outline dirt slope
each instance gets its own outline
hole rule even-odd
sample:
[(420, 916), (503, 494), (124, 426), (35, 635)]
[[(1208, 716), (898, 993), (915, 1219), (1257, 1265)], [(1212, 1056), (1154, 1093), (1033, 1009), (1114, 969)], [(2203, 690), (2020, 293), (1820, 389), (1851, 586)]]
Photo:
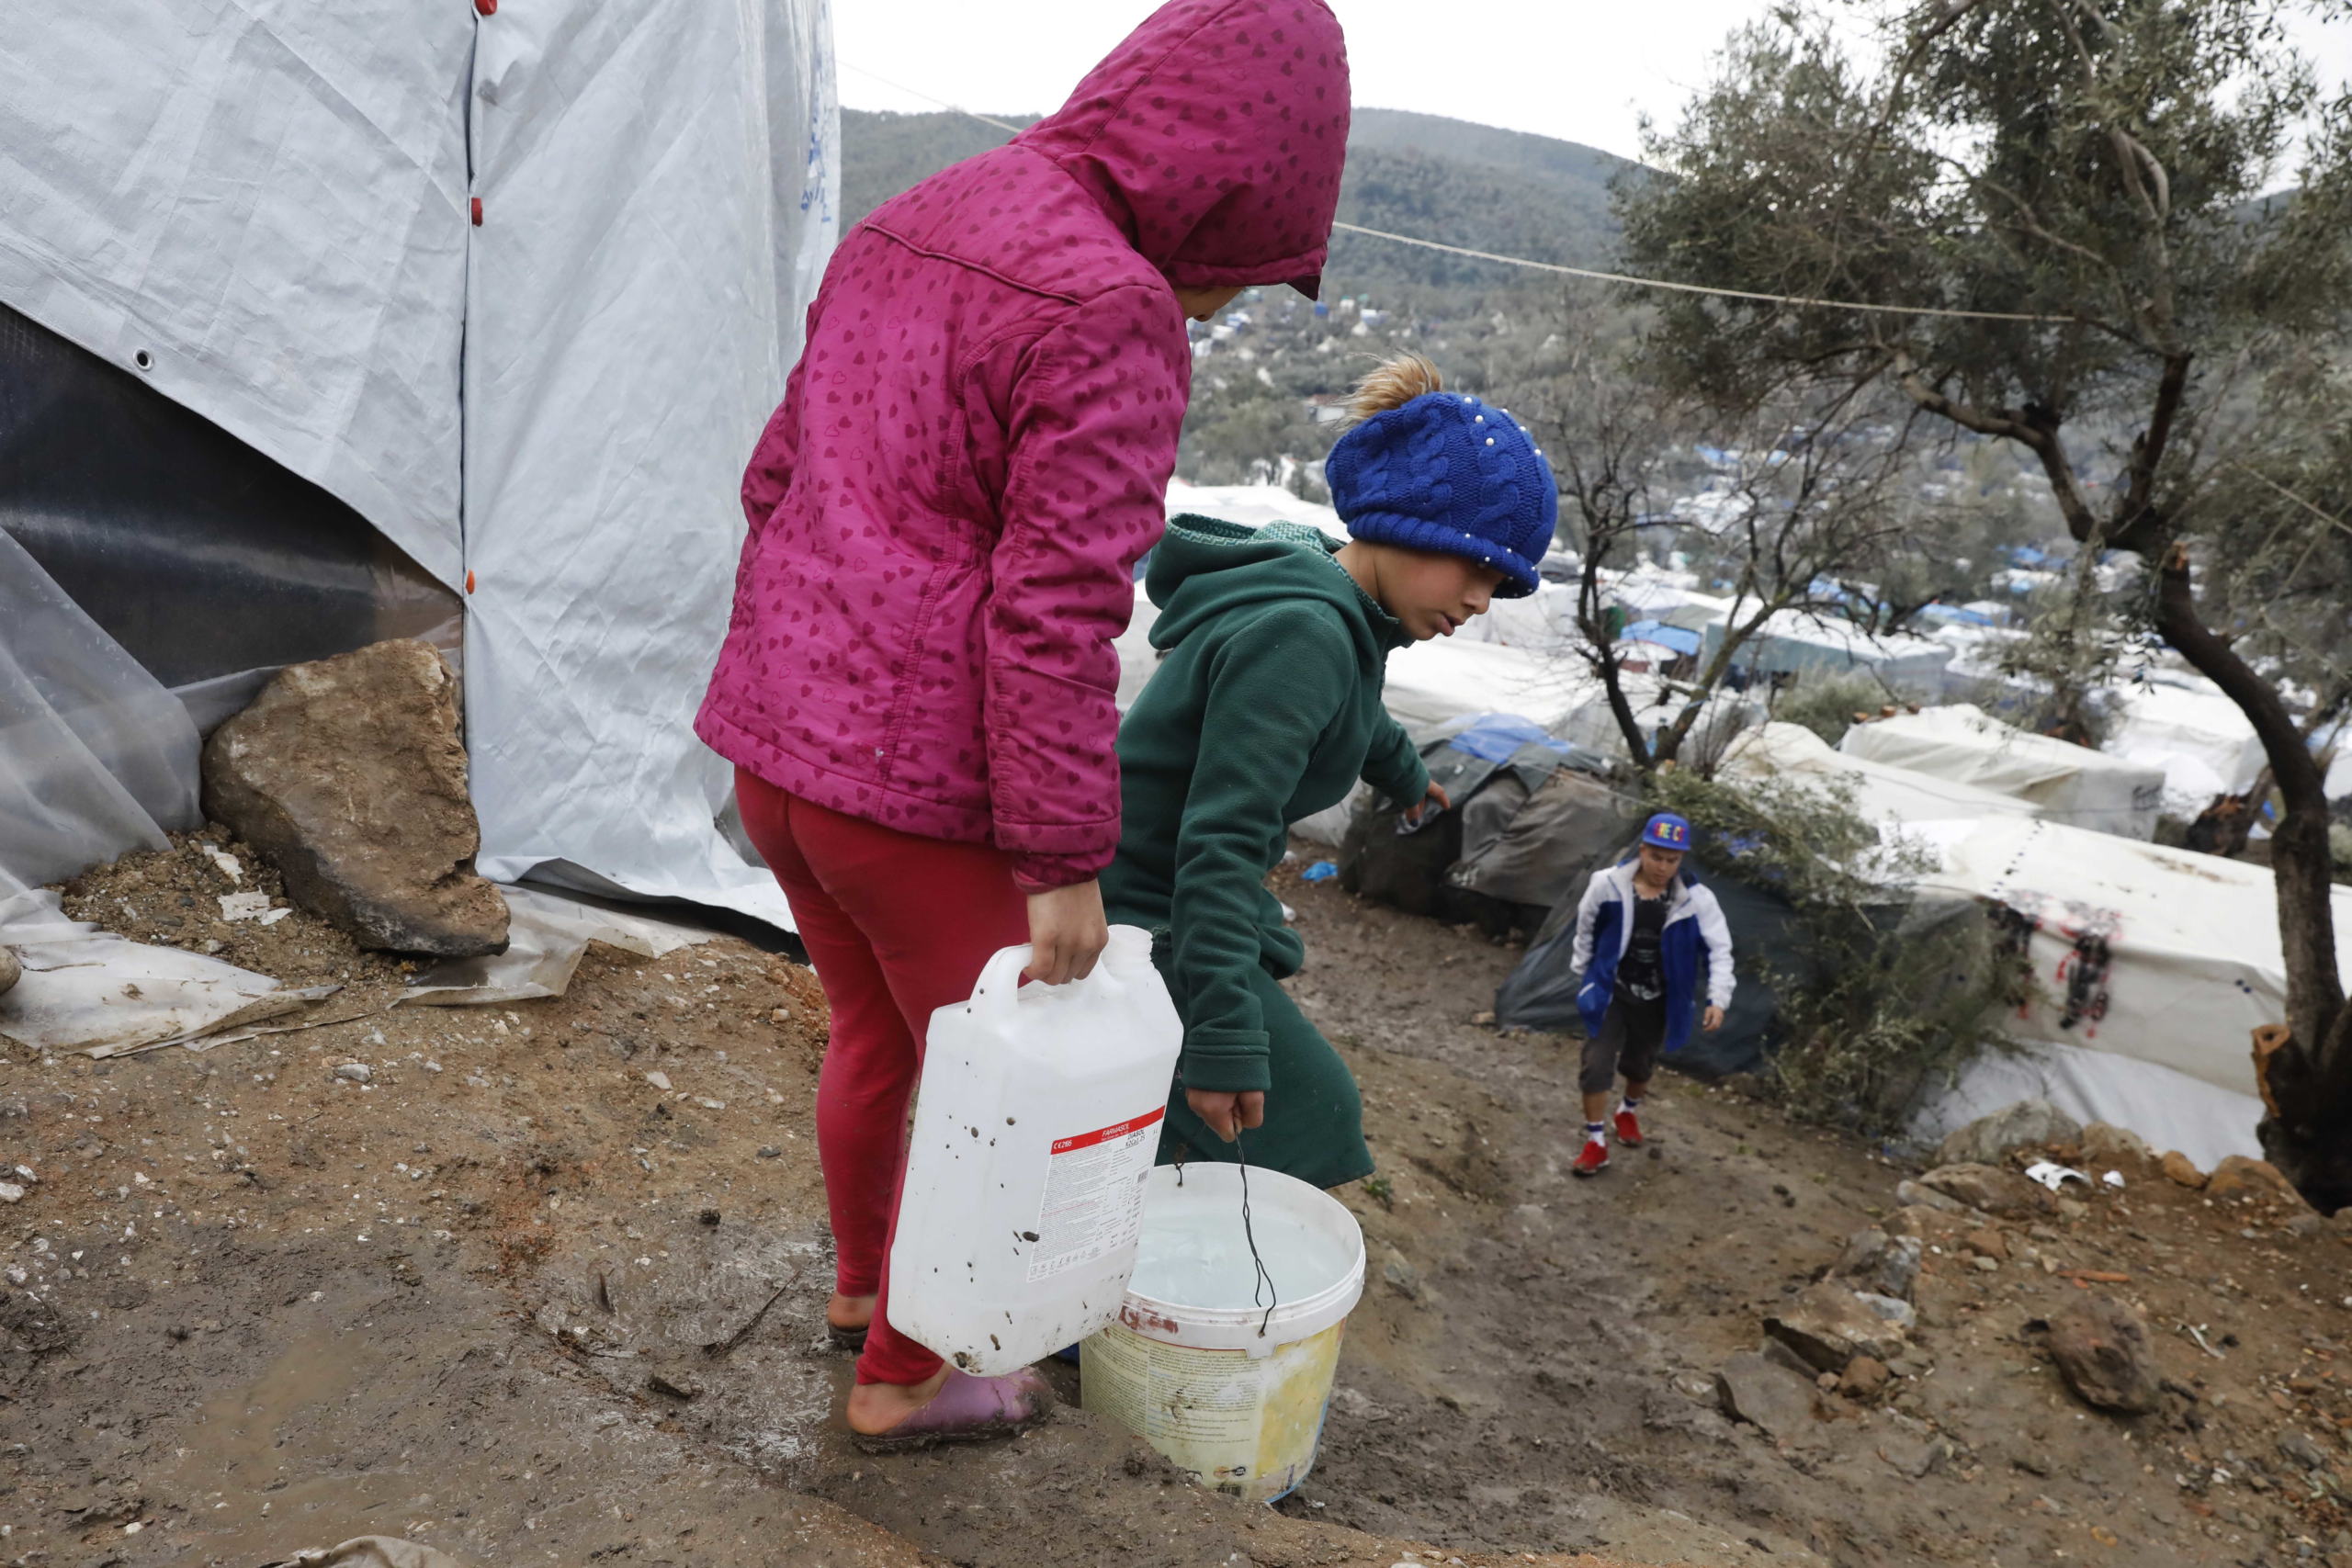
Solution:
[(820, 1342), (831, 1268), (811, 1114), (825, 1015), (810, 972), (726, 938), (652, 961), (594, 947), (565, 998), (498, 1010), (389, 1007), (406, 974), (298, 913), (264, 929), (207, 919), (231, 883), (187, 844), (169, 856), (132, 856), (69, 889), (69, 909), (142, 939), (224, 944), (227, 957), (295, 980), (346, 984), (314, 1017), (349, 1021), (192, 1053), (173, 1049), (101, 1064), (8, 1051), (0, 1070), (0, 1160), (37, 1173), (24, 1200), (0, 1212), (0, 1562), (45, 1565), (265, 1562), (367, 1532), (428, 1540), (468, 1562), (1391, 1564), (1416, 1544), (1244, 1507), (1186, 1484), (1148, 1450), (1072, 1408), (1019, 1444), (877, 1461), (851, 1449), (834, 1415), (852, 1367)]
[[(203, 919), (209, 863), (190, 851), (115, 866), (75, 890), (74, 910), (151, 939), (234, 942), (230, 956), (299, 981), (349, 977), (326, 1029), (102, 1065), (9, 1055), (0, 1072), (0, 1160), (39, 1172), (25, 1200), (0, 1211), (0, 1562), (258, 1562), (363, 1532), (416, 1535), (471, 1562), (1341, 1563), (1555, 1562), (1582, 1550), (1644, 1562), (2287, 1562), (2301, 1550), (2352, 1562), (2336, 1505), (2345, 1244), (2286, 1212), (2215, 1206), (2146, 1172), (2075, 1220), (2009, 1229), (2018, 1262), (1980, 1270), (1944, 1235), (1920, 1291), (1919, 1375), (1781, 1447), (1717, 1411), (1711, 1374), (1877, 1210), (1906, 1171), (1735, 1095), (1677, 1082), (1658, 1099), (1652, 1147), (1590, 1184), (1573, 1181), (1572, 1043), (1473, 1026), (1515, 953), (1283, 877), (1312, 953), (1296, 992), (1360, 1073), (1386, 1186), (1343, 1195), (1365, 1224), (1373, 1278), (1351, 1326), (1318, 1471), (1279, 1511), (1248, 1509), (1186, 1485), (1145, 1448), (1073, 1408), (1018, 1444), (873, 1461), (849, 1447), (833, 1416), (850, 1363), (816, 1347), (831, 1265), (810, 1116), (824, 1019), (811, 975), (727, 938), (653, 961), (593, 948), (568, 997), (501, 1010), (383, 1009), (403, 976), (299, 916), (220, 936)], [(2018, 1334), (2068, 1294), (2079, 1268), (2130, 1274), (2182, 1395), (2134, 1423), (2083, 1412)], [(370, 1067), (365, 1086), (332, 1073), (353, 1057)], [(2203, 1325), (2216, 1360), (2173, 1326)]]

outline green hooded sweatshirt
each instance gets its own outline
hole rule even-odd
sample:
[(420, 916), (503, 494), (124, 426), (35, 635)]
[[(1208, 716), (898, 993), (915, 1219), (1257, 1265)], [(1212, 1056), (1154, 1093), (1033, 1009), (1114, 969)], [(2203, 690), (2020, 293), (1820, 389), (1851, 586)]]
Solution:
[(1382, 705), (1385, 655), (1410, 641), (1400, 624), (1359, 588), (1335, 557), (1338, 546), (1312, 528), (1279, 523), (1257, 529), (1189, 514), (1172, 521), (1152, 557), (1145, 590), (1161, 613), (1149, 638), (1164, 658), (1118, 731), (1124, 835), (1101, 886), (1112, 920), (1172, 931), (1171, 990), (1186, 1029), (1181, 1068), (1184, 1088), (1214, 1091), (1266, 1090), (1270, 1085), (1268, 1021), (1249, 980), (1253, 968), (1284, 978), (1301, 967), (1305, 948), (1262, 881), (1285, 852), (1288, 824), (1340, 802), (1360, 778), (1396, 801), (1419, 801), (1429, 780), (1413, 742)]

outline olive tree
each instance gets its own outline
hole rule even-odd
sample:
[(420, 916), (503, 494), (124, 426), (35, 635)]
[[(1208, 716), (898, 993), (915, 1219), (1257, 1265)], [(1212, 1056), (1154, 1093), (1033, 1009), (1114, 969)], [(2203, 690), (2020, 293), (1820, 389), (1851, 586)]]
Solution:
[(2290, 1038), (2266, 1066), (2275, 1112), (2260, 1127), (2270, 1156), (2324, 1209), (2352, 1202), (2352, 1019), (2336, 964), (2322, 773), (2307, 741), (2342, 703), (2352, 566), (2343, 502), (2352, 491), (2335, 387), (2352, 311), (2352, 100), (2325, 92), (2286, 39), (2279, 0), (1930, 0), (1863, 11), (1879, 31), (1867, 59), (1844, 47), (1823, 14), (1791, 6), (1732, 38), (1717, 77), (1649, 150), (1665, 176), (1620, 192), (1629, 270), (1708, 286), (1879, 309), (1676, 295), (1663, 299), (1647, 349), (1658, 373), (1713, 395), (1749, 400), (1764, 389), (1834, 374), (1895, 391), (1923, 415), (2029, 453), (2067, 530), (2085, 550), (2129, 553), (2143, 563), (2136, 615), (2243, 710), (2261, 741), (2282, 810), (2272, 844)]
[[(1710, 409), (1688, 392), (1628, 373), (1620, 355), (1596, 351), (1541, 388), (1534, 403), (1559, 487), (1567, 535), (1580, 554), (1574, 652), (1594, 673), (1634, 765), (1643, 774), (1679, 762), (1711, 773), (1714, 756), (1693, 754), (1696, 735), (1706, 734), (1720, 747), (1727, 727), (1698, 728), (1711, 702), (1734, 678), (1750, 645), (1784, 614), (1845, 620), (1849, 609), (1841, 579), (1882, 572), (1903, 555), (1905, 507), (1891, 491), (1906, 468), (1900, 442), (1887, 438), (1883, 400), (1856, 384), (1784, 385), (1740, 410)], [(1706, 556), (1729, 587), (1731, 601), (1715, 643), (1689, 679), (1665, 683), (1645, 723), (1628, 687), (1623, 664), (1634, 646), (1619, 637), (1618, 581), (1649, 543), (1688, 535), (1695, 525), (1707, 536)], [(1702, 440), (1721, 447), (1703, 523), (1672, 510), (1689, 481), (1689, 453)]]

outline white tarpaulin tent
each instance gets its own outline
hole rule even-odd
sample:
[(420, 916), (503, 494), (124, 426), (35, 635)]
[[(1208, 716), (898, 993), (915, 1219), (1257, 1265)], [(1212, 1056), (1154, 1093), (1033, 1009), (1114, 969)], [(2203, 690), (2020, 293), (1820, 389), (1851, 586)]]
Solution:
[(1854, 808), (1888, 840), (1905, 836), (1934, 845), (1987, 817), (2025, 817), (2030, 809), (2027, 803), (1976, 784), (1935, 775), (1838, 751), (1805, 727), (1774, 720), (1748, 731), (1731, 742), (1723, 766), (1734, 778), (1786, 780), (1826, 786), (1841, 784), (1853, 789)]
[[(2260, 1155), (2254, 1130), (2262, 1114), (2251, 1069), (2251, 1030), (2283, 1021), (2285, 985), (2270, 873), (2238, 862), (2146, 843), (2031, 817), (2027, 803), (1976, 786), (1835, 750), (1800, 727), (1773, 723), (1736, 742), (1724, 767), (1729, 775), (1849, 781), (1860, 809), (1885, 838), (1932, 852), (1936, 866), (1918, 882), (1924, 894), (1966, 897), (1998, 908), (2027, 947), (2041, 996), (2006, 1021), (2006, 1032), (2027, 1048), (2018, 1056), (1982, 1058), (1946, 1099), (1928, 1108), (1921, 1131), (1932, 1134), (2026, 1095), (2047, 1097), (2078, 1117), (2130, 1127), (2158, 1148), (2177, 1148), (2208, 1168), (2225, 1154)], [(2352, 887), (2336, 890), (2339, 962), (2352, 965)]]
[[(1877, 636), (1849, 623), (1785, 610), (1770, 616), (1735, 654), (1735, 667), (1756, 672), (1832, 675), (1859, 671), (1871, 674), (1896, 692), (1941, 694), (1944, 673), (1952, 658), (1953, 649), (1934, 640), (1900, 634)], [(1712, 659), (1724, 636), (1723, 622), (1706, 626), (1702, 659)]]
[(485, 874), (722, 904), (788, 926), (782, 895), (716, 830), (731, 780), (689, 725), (725, 626), (742, 521), (736, 495), (742, 464), (797, 352), (802, 315), (833, 238), (837, 137), (827, 0), (769, 0), (723, 8), (563, 0), (504, 6), (211, 5), (200, 0), (91, 0), (0, 9), (0, 301), (161, 391), (350, 505), (447, 589), (464, 593), (467, 721)]
[(2129, 684), (2117, 690), (2118, 721), (2106, 747), (2114, 755), (2161, 769), (2166, 777), (2166, 807), (2176, 815), (2193, 818), (2222, 793), (2243, 793), (2251, 787), (2265, 761), (2261, 744), (2242, 711), (2209, 682), (2198, 677), (2170, 676), (2165, 681)]
[(2152, 837), (2163, 801), (2165, 776), (2161, 769), (2018, 729), (1963, 703), (1856, 724), (1848, 729), (1838, 750), (1853, 756), (1980, 786), (2026, 802), (2037, 817), (2146, 841)]
[[(2176, 1147), (2207, 1165), (2228, 1153), (2260, 1154), (2253, 1131), (2262, 1113), (2252, 1069), (2251, 1031), (2285, 1019), (2285, 979), (2271, 874), (2239, 862), (2120, 839), (2046, 821), (1988, 818), (1943, 845), (1943, 867), (1928, 885), (1999, 902), (2030, 929), (2030, 949), (2042, 998), (2009, 1022), (2010, 1033), (2049, 1044), (2041, 1064), (2062, 1106), (2136, 1130), (2159, 1148)], [(2339, 966), (2352, 966), (2352, 887), (2334, 894)], [(1994, 1065), (1994, 1077), (2002, 1083), (2016, 1071)]]

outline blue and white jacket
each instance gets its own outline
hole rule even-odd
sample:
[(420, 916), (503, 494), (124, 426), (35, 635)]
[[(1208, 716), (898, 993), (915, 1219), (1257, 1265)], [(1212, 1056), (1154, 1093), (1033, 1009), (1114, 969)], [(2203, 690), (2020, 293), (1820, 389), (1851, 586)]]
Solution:
[[(1706, 1001), (1711, 1005), (1728, 1008), (1735, 987), (1731, 937), (1718, 901), (1710, 889), (1690, 880), (1686, 872), (1674, 880), (1661, 942), (1661, 964), (1666, 990), (1665, 1049), (1671, 1053), (1685, 1044), (1695, 1019), (1701, 954), (1707, 964)], [(1599, 1033), (1612, 998), (1618, 965), (1630, 940), (1636, 860), (1632, 859), (1593, 874), (1579, 905), (1571, 964), (1584, 977), (1577, 998), (1577, 1008), (1589, 1034)]]

